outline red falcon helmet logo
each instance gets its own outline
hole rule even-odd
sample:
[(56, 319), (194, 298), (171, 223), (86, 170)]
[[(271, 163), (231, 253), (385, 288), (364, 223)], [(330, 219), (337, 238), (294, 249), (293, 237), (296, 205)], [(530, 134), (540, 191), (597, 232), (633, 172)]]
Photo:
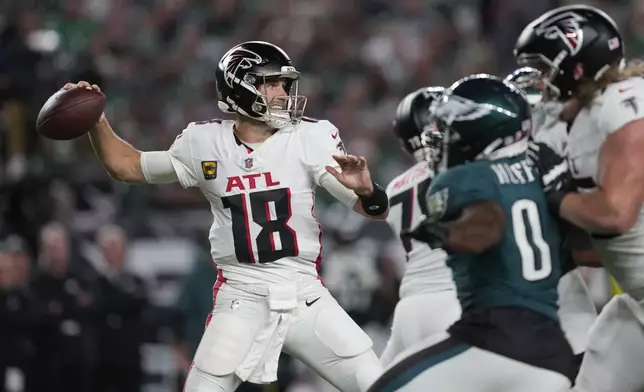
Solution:
[(573, 12), (563, 12), (547, 19), (543, 22), (535, 29), (535, 33), (551, 40), (561, 39), (568, 48), (571, 56), (577, 54), (580, 49), (583, 42), (583, 30), (581, 29), (580, 22), (586, 20), (583, 17)]
[(225, 80), (227, 85), (233, 88), (233, 82), (237, 77), (237, 72), (241, 69), (246, 69), (250, 68), (254, 65), (261, 64), (262, 60), (261, 56), (249, 50), (241, 48), (237, 48), (227, 55), (227, 59), (225, 75)]

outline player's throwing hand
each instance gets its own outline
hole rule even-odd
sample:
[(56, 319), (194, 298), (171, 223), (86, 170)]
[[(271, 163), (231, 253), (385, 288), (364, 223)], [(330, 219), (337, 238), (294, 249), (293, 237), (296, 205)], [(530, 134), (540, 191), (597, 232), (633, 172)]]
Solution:
[[(85, 81), (80, 81), (77, 83), (67, 83), (60, 89), (63, 90), (70, 90), (76, 88), (80, 89), (83, 88), (89, 90), (93, 90), (98, 92), (102, 92), (99, 86), (95, 84), (90, 84), (89, 82)], [(99, 122), (103, 121), (105, 118), (105, 113), (102, 113), (101, 118), (100, 116)]]
[(347, 188), (352, 190), (360, 196), (369, 196), (374, 192), (373, 184), (367, 164), (366, 158), (361, 156), (347, 155), (333, 155), (334, 160), (339, 164), (341, 170), (340, 171), (328, 165), (325, 169), (332, 175), (343, 185)]
[(83, 88), (93, 90), (100, 92), (101, 90), (96, 84), (90, 85), (91, 84), (85, 81), (80, 81), (76, 84), (72, 83), (68, 83), (64, 85), (62, 89), (64, 90), (68, 90), (74, 88)]

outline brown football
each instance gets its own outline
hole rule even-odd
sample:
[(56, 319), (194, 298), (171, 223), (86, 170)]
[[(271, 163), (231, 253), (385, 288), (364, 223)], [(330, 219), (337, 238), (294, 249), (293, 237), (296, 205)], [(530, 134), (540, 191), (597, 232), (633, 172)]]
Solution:
[(98, 91), (82, 88), (77, 88), (69, 90), (60, 90), (50, 97), (44, 104), (39, 113), (36, 124), (36, 128), (39, 133), (48, 138), (56, 140), (70, 140), (81, 136), (88, 132), (98, 121), (105, 108), (105, 95)]

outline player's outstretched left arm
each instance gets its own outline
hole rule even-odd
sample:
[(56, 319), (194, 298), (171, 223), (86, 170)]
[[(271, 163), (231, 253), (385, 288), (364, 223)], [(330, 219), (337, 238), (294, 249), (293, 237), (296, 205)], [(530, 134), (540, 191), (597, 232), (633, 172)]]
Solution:
[(600, 231), (619, 234), (627, 232), (635, 225), (644, 200), (644, 164), (642, 160), (642, 153), (644, 149), (644, 119), (639, 119), (625, 125), (606, 138), (600, 153), (598, 172), (600, 185), (596, 191), (584, 194), (576, 193), (568, 193), (555, 200), (555, 206), (558, 206), (560, 216), (580, 227), (593, 231)]
[(353, 206), (353, 210), (370, 219), (383, 220), (387, 218), (389, 211), (389, 203), (387, 195), (384, 189), (373, 182), (367, 164), (366, 158), (360, 156), (335, 154), (333, 157), (340, 167), (340, 171), (330, 166), (326, 166), (326, 171), (334, 177), (341, 184), (346, 188), (353, 191), (358, 197), (358, 201)]
[(482, 253), (501, 241), (505, 231), (505, 215), (502, 209), (497, 203), (490, 201), (481, 201), (466, 206), (458, 218), (450, 221), (438, 221), (431, 218), (425, 219), (415, 230), (401, 234), (405, 236), (410, 236), (419, 241), (427, 243), (432, 248), (441, 248), (450, 253)]

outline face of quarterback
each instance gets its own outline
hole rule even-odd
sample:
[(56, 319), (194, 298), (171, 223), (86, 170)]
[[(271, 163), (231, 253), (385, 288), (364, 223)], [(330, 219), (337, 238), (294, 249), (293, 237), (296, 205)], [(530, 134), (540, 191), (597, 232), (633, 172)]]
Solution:
[[(270, 105), (275, 97), (283, 97), (287, 96), (287, 79), (283, 78), (267, 78), (264, 84), (262, 84), (257, 87), (258, 91), (266, 97), (266, 100)], [(274, 101), (280, 101), (278, 99)]]
[[(294, 100), (294, 97), (289, 95), (289, 93), (293, 84), (293, 80), (291, 79), (280, 77), (270, 77), (265, 79), (265, 83), (259, 85), (257, 89), (263, 96), (268, 107), (268, 113), (272, 116), (278, 118), (283, 118), (286, 120), (291, 120), (291, 112), (294, 106), (299, 106)], [(303, 106), (300, 111), (303, 111)]]

